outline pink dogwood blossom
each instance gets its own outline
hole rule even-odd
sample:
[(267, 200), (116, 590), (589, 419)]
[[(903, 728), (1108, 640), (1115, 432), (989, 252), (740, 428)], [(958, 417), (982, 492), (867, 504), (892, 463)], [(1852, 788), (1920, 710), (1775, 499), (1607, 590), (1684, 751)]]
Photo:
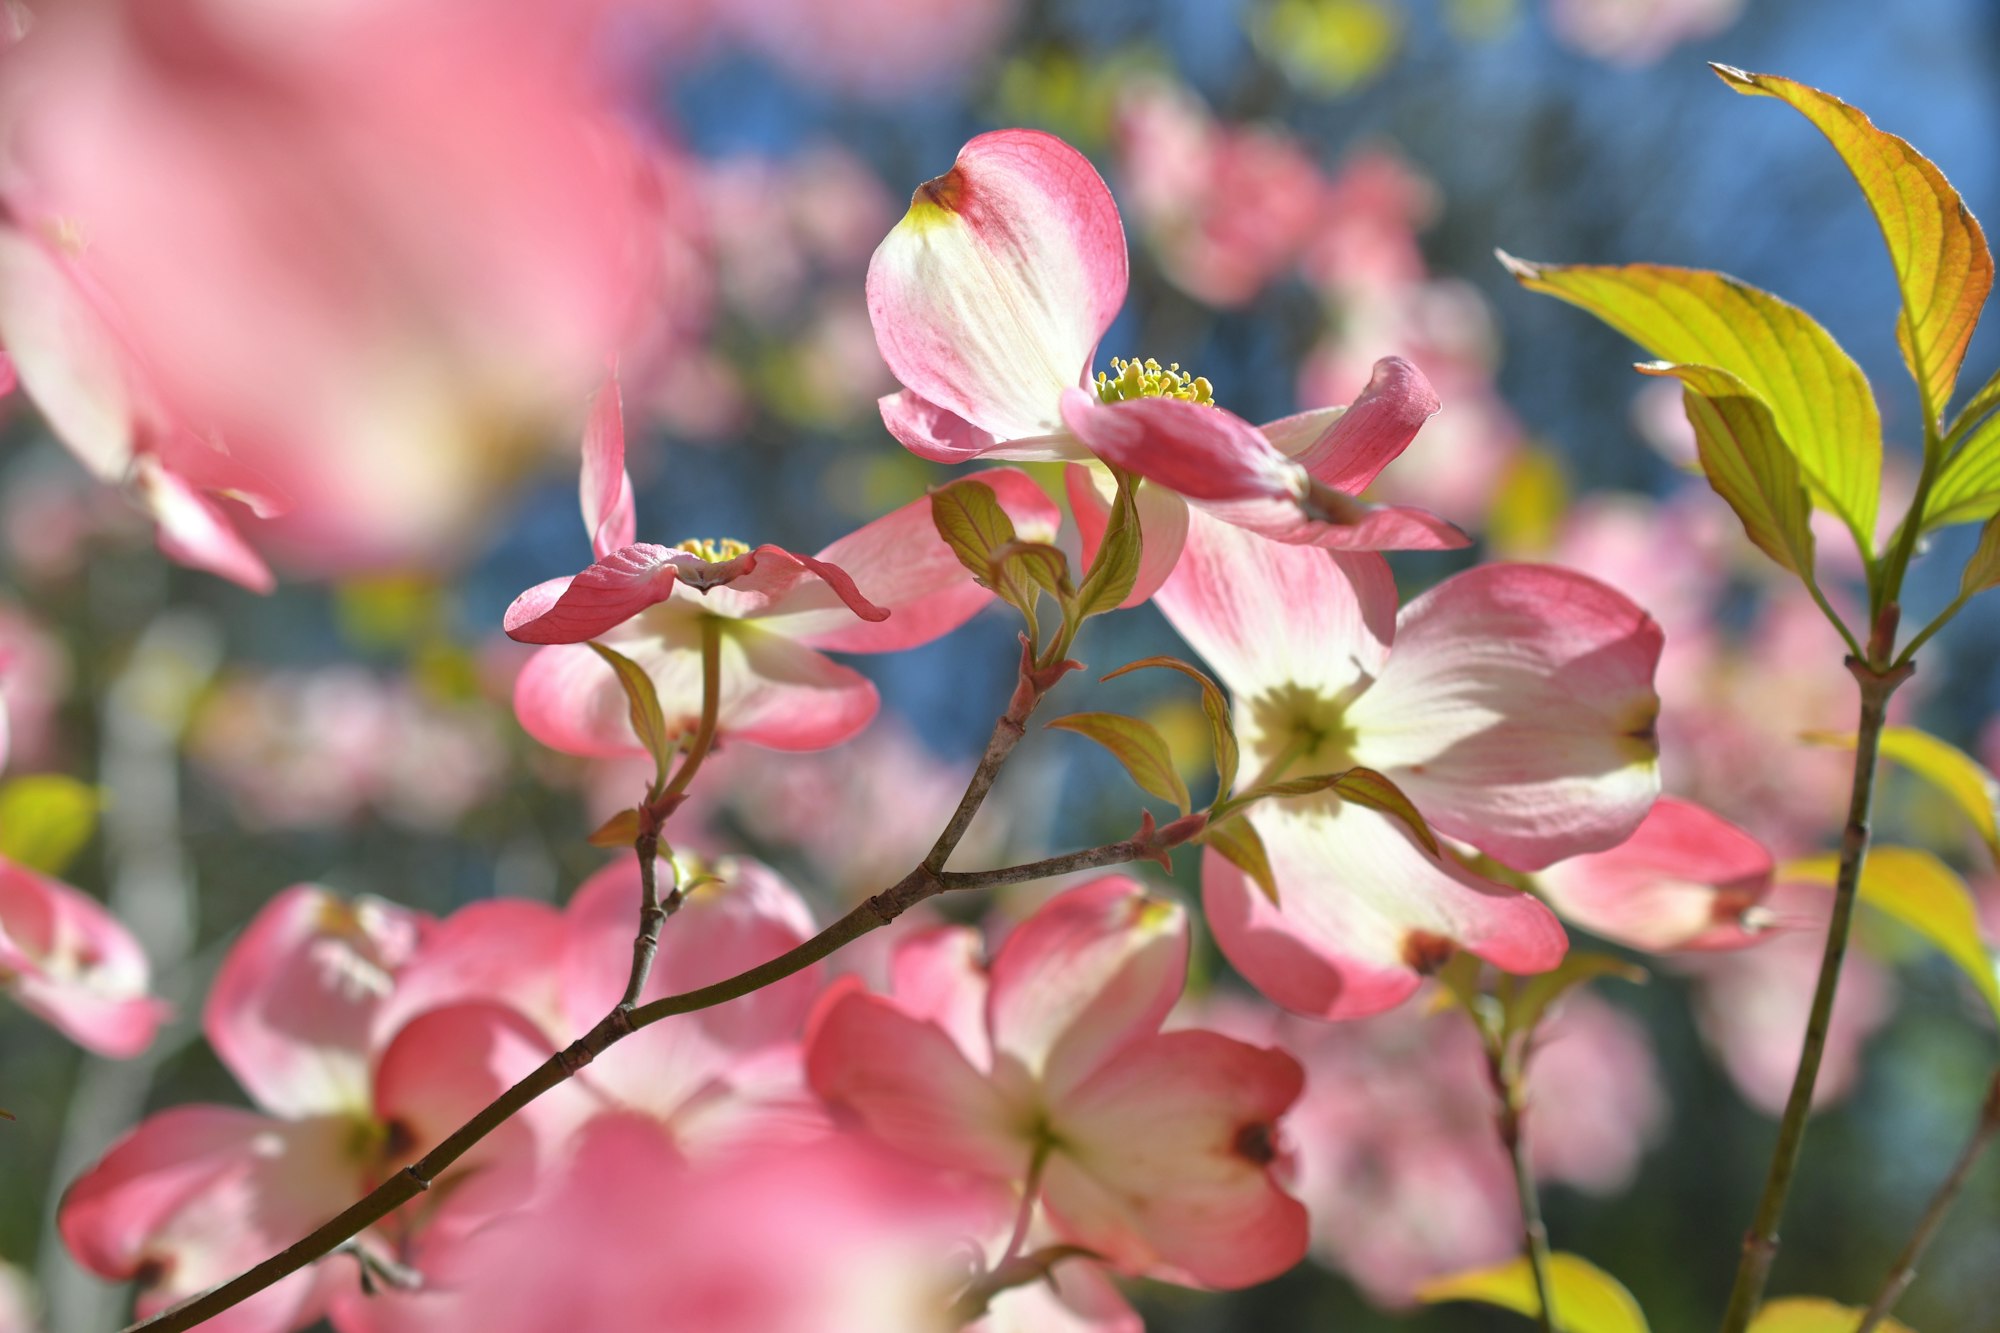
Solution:
[(951, 171), (917, 189), (907, 214), (877, 249), (868, 274), (869, 308), (882, 354), (904, 390), (880, 403), (887, 428), (913, 453), (943, 463), (988, 458), (1109, 462), (1148, 480), (1156, 491), (1142, 516), (1156, 561), (1135, 595), (1143, 597), (1171, 565), (1188, 503), (1276, 539), (1342, 548), (1451, 547), (1465, 542), (1458, 530), (1419, 510), (1367, 507), (1353, 496), (1405, 448), (1439, 403), (1421, 374), (1404, 362), (1385, 363), (1354, 407), (1313, 410), (1259, 428), (1215, 405), (1208, 381), (1148, 362), (1117, 362), (1092, 385), (1091, 367), (1100, 340), (1125, 301), (1128, 274), (1123, 226), (1110, 192), (1083, 155), (1055, 137), (1035, 131), (1009, 130), (982, 135), (963, 146)]
[[(752, 548), (740, 542), (689, 542), (673, 548), (632, 541), (630, 486), (623, 478), (623, 434), (614, 379), (601, 393), (586, 435), (582, 502), (597, 561), (575, 577), (552, 580), (522, 594), (505, 614), (505, 631), (518, 641), (547, 645), (522, 669), (515, 688), (516, 713), (528, 733), (555, 749), (583, 755), (615, 755), (637, 751), (617, 677), (583, 642), (595, 639), (638, 663), (652, 678), (672, 733), (693, 729), (701, 709), (703, 635), (717, 633), (721, 657), (719, 734), (775, 749), (812, 750), (839, 744), (863, 728), (879, 707), (873, 683), (818, 651), (883, 652), (916, 647), (956, 628), (992, 601), (935, 530), (929, 496), (907, 504), (807, 558), (769, 544)], [(975, 477), (993, 490), (1023, 539), (1047, 541), (1054, 536), (1058, 511), (1036, 484), (1020, 472), (1000, 468)]]
[[(217, 1054), (261, 1110), (215, 1105), (178, 1105), (141, 1123), (70, 1187), (59, 1214), (60, 1233), (81, 1265), (103, 1276), (141, 1282), (141, 1315), (223, 1280), (302, 1236), (454, 1127), (541, 1059), (533, 1030), (508, 1009), (473, 1003), (423, 1014), (393, 1033), (378, 1032), (376, 1020), (427, 927), (423, 919), (375, 899), (349, 900), (303, 885), (278, 896), (261, 912), (227, 956), (205, 1009), (204, 1028)], [(474, 1228), (525, 1189), (529, 1120), (507, 1126), (470, 1155), (428, 1206), (372, 1227), (357, 1243), (394, 1260), (418, 1237)], [(334, 1260), (294, 1273), (208, 1324), (224, 1333), (276, 1333), (309, 1325), (351, 1297), (360, 1317), (335, 1316), (343, 1330), (370, 1329), (352, 1265)]]
[(150, 970), (141, 946), (126, 927), (93, 898), (53, 878), (0, 858), (0, 990), (90, 1051), (112, 1058), (134, 1057), (150, 1045), (167, 1012), (166, 1004), (149, 994)]
[[(1181, 565), (1157, 597), (1161, 610), (1232, 691), (1247, 783), (1370, 767), (1395, 782), (1436, 830), (1520, 870), (1616, 845), (1636, 828), (1658, 792), (1653, 675), (1662, 637), (1651, 618), (1609, 587), (1555, 567), (1492, 564), (1450, 578), (1397, 612), (1394, 580), (1381, 557), (1284, 545), (1196, 516)], [(1246, 815), (1264, 843), (1278, 891), (1275, 903), (1241, 870), (1212, 850), (1203, 861), (1204, 906), (1220, 945), (1240, 971), (1279, 1004), (1305, 1014), (1345, 1019), (1396, 1006), (1416, 989), (1424, 973), (1460, 947), (1511, 972), (1552, 968), (1567, 948), (1563, 930), (1545, 906), (1424, 848), (1398, 819), (1359, 804), (1324, 795), (1260, 802)]]
[(892, 992), (882, 997), (849, 982), (828, 992), (808, 1037), (807, 1073), (814, 1090), (866, 1131), (927, 1162), (1011, 1187), (1035, 1181), (1049, 1234), (1092, 1251), (1123, 1270), (1206, 1286), (1235, 1287), (1262, 1281), (1290, 1267), (1305, 1250), (1306, 1214), (1277, 1184), (1284, 1158), (1279, 1120), (1300, 1093), (1301, 1071), (1290, 1057), (1204, 1031), (1159, 1032), (1184, 985), (1188, 945), (1185, 913), (1119, 876), (1063, 892), (1017, 926), (983, 969), (976, 934), (955, 928), (913, 938), (896, 954)]

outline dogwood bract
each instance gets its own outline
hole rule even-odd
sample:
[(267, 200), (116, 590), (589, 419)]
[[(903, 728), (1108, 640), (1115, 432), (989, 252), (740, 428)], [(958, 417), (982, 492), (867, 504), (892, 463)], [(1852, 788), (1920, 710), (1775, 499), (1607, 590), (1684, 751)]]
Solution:
[[(1582, 575), (1548, 566), (1489, 564), (1448, 579), (1397, 612), (1394, 580), (1381, 556), (1283, 545), (1196, 515), (1179, 568), (1155, 598), (1166, 616), (1231, 689), (1245, 772), (1257, 783), (1367, 766), (1394, 781), (1436, 830), (1520, 870), (1616, 845), (1632, 832), (1657, 796), (1654, 670), (1663, 643), (1657, 624), (1620, 594)], [(1204, 907), (1222, 949), (1253, 984), (1286, 1008), (1333, 1019), (1360, 1016), (1400, 1004), (1451, 951), (1462, 948), (1510, 972), (1553, 968), (1567, 949), (1563, 929), (1544, 904), (1425, 849), (1397, 818), (1326, 793), (1258, 803), (1245, 814), (1264, 842), (1278, 891), (1275, 903), (1241, 870), (1212, 850), (1203, 861)]]

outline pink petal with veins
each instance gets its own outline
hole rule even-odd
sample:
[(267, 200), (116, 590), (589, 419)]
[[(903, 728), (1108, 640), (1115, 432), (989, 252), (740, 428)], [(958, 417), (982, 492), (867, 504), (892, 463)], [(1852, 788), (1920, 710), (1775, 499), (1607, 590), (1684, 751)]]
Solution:
[(619, 379), (614, 369), (598, 389), (583, 431), (580, 477), (580, 498), (585, 526), (591, 538), (593, 555), (600, 560), (610, 553), (633, 544), (636, 539), (633, 487), (625, 466), (625, 440)]

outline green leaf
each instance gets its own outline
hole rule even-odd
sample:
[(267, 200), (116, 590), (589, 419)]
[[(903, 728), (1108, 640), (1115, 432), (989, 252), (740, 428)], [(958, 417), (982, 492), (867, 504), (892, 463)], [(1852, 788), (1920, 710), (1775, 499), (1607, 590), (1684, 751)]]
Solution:
[[(1988, 520), (1981, 532), (1975, 551), (1962, 572), (1961, 594), (1968, 597), (1996, 586), (2000, 586), (2000, 515)], [(1996, 849), (1996, 856), (2000, 856), (2000, 849)]]
[[(1905, 925), (1934, 945), (1967, 975), (1994, 1012), (2000, 1018), (2000, 969), (1984, 942), (1974, 900), (1959, 876), (1931, 854), (1915, 849), (1891, 846), (1873, 849), (1865, 861), (1859, 887), (1859, 899)], [(1832, 886), (1836, 881), (1839, 857), (1829, 854), (1794, 862), (1780, 871), (1785, 880)]]
[(1926, 529), (1982, 520), (2000, 513), (2000, 414), (1986, 418), (1944, 463), (1927, 499), (1924, 520)]
[(1262, 838), (1246, 817), (1237, 816), (1208, 826), (1200, 841), (1212, 848), (1248, 875), (1274, 906), (1279, 905), (1279, 893)]
[(1508, 1034), (1530, 1034), (1537, 1028), (1551, 1006), (1571, 989), (1602, 978), (1613, 978), (1635, 984), (1643, 984), (1650, 978), (1645, 969), (1609, 954), (1587, 952), (1572, 949), (1555, 969), (1526, 978), (1505, 1004), (1505, 1026)]
[(1882, 447), (1879, 413), (1864, 375), (1845, 351), (1806, 313), (1772, 295), (1718, 272), (1653, 265), (1599, 266), (1533, 264), (1502, 254), (1500, 259), (1523, 285), (1586, 309), (1668, 363), (1713, 367), (1732, 375), (1769, 409), (1779, 434), (1814, 488), (1816, 500), (1843, 518), (1865, 553), (1871, 553), (1879, 496)]
[[(1771, 1301), (1761, 1308), (1749, 1326), (1749, 1333), (1855, 1333), (1865, 1312), (1862, 1308), (1843, 1306), (1827, 1299), (1792, 1297)], [(1879, 1333), (1912, 1333), (1907, 1326), (1892, 1318), (1884, 1318), (1876, 1327)]]
[(932, 518), (936, 530), (951, 548), (963, 566), (983, 581), (987, 576), (996, 552), (1016, 539), (1016, 529), (991, 487), (975, 480), (961, 480), (932, 491)]
[(632, 846), (637, 839), (640, 829), (640, 812), (635, 808), (626, 808), (613, 815), (587, 836), (587, 840), (590, 845), (603, 848), (619, 848)]
[[(1917, 728), (1891, 726), (1883, 730), (1880, 742), (1881, 755), (1910, 771), (1944, 794), (1967, 816), (1995, 860), (2000, 866), (2000, 782), (1973, 758), (1957, 748)], [(1812, 743), (1853, 750), (1857, 738), (1851, 733), (1808, 732), (1801, 738)]]
[(1078, 621), (1117, 609), (1131, 593), (1136, 582), (1142, 550), (1142, 534), (1136, 506), (1137, 480), (1127, 473), (1117, 474), (1117, 492), (1097, 554), (1078, 594), (1075, 616)]
[(612, 667), (628, 702), (630, 724), (640, 742), (656, 762), (656, 787), (664, 787), (668, 779), (668, 770), (675, 744), (667, 732), (665, 718), (651, 677), (636, 663), (614, 650), (594, 641), (587, 645)]
[(1798, 463), (1780, 435), (1767, 405), (1751, 394), (1740, 379), (1714, 367), (1658, 363), (1639, 367), (1644, 373), (1681, 379), (1685, 410), (1696, 435), (1699, 458), (1711, 485), (1739, 517), (1750, 540), (1781, 566), (1811, 581), (1814, 575), (1814, 541), (1810, 523), (1810, 502)]
[(1182, 815), (1188, 814), (1191, 805), (1189, 792), (1176, 767), (1168, 744), (1154, 727), (1139, 719), (1109, 712), (1088, 712), (1068, 715), (1046, 723), (1048, 728), (1070, 731), (1093, 740), (1112, 753), (1144, 791), (1174, 803)]
[(19, 777), (0, 784), (0, 855), (26, 868), (53, 876), (61, 876), (92, 835), (103, 803), (96, 788), (64, 776), (48, 774)]
[[(1639, 1305), (1619, 1281), (1577, 1255), (1558, 1252), (1550, 1257), (1549, 1269), (1554, 1323), (1561, 1333), (1648, 1333), (1648, 1326)], [(1474, 1301), (1494, 1305), (1537, 1319), (1542, 1311), (1530, 1263), (1524, 1255), (1494, 1266), (1433, 1279), (1418, 1287), (1418, 1300), (1431, 1304), (1449, 1301)]]
[(1421, 813), (1393, 781), (1377, 771), (1363, 767), (1354, 767), (1343, 771), (1295, 778), (1262, 785), (1240, 795), (1231, 805), (1238, 806), (1260, 799), (1275, 797), (1293, 797), (1330, 792), (1342, 799), (1389, 815), (1403, 822), (1418, 841), (1434, 856), (1442, 855), (1438, 841)]
[(1903, 302), (1897, 329), (1898, 342), (1924, 405), (1926, 423), (1938, 423), (1948, 404), (1967, 346), (1993, 282), (1994, 266), (1980, 225), (1938, 168), (1902, 139), (1876, 128), (1864, 113), (1825, 92), (1788, 79), (1715, 64), (1714, 71), (1739, 93), (1775, 97), (1793, 106), (1825, 135), (1849, 167), (1876, 217), (1891, 256)]
[(1176, 658), (1162, 655), (1138, 660), (1105, 675), (1101, 680), (1106, 681), (1138, 670), (1160, 668), (1175, 670), (1197, 681), (1201, 685), (1203, 710), (1210, 724), (1213, 758), (1218, 774), (1217, 802), (1226, 799), (1235, 783), (1240, 757), (1227, 697), (1213, 680), (1197, 668)]

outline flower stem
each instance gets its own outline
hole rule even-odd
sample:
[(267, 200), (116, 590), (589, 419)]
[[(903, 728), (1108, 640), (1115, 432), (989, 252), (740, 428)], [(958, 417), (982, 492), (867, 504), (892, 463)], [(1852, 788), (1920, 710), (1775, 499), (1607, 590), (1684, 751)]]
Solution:
[(2000, 1071), (1996, 1071), (1983, 1102), (1979, 1119), (1953, 1167), (1937, 1191), (1911, 1237), (1885, 1277), (1883, 1284), (1855, 1333), (1871, 1333), (1884, 1321), (1917, 1275), (1917, 1265), (1986, 1150), (2000, 1134)]
[(1778, 1139), (1751, 1227), (1744, 1237), (1742, 1254), (1722, 1326), (1724, 1333), (1744, 1333), (1761, 1300), (1779, 1244), (1778, 1226), (1801, 1153), (1814, 1090), (1824, 1053), (1834, 1002), (1847, 949), (1863, 866), (1869, 844), (1874, 781), (1889, 698), (1913, 670), (1908, 663), (1880, 671), (1851, 656), (1847, 664), (1860, 688), (1860, 710), (1849, 807), (1843, 831), (1835, 894), (1822, 960), (1796, 1075), (1779, 1127)]
[(1513, 1169), (1523, 1224), (1523, 1254), (1529, 1263), (1538, 1302), (1540, 1328), (1546, 1333), (1556, 1333), (1548, 1233), (1541, 1212), (1525, 1131), (1525, 1095), (1523, 1070), (1517, 1060), (1510, 1060), (1503, 1043), (1489, 1037), (1487, 1044), (1490, 1076), (1499, 1099), (1498, 1132)]

